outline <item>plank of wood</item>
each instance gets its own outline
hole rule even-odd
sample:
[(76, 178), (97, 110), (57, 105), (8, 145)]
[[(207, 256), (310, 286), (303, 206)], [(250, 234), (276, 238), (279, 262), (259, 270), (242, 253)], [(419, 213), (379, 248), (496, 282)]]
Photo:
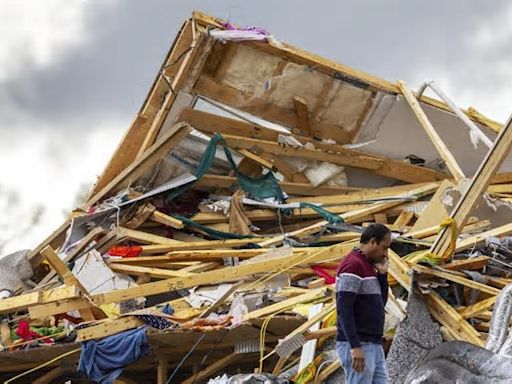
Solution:
[(260, 255), (269, 251), (269, 249), (247, 249), (233, 250), (229, 249), (223, 250), (206, 250), (184, 251), (173, 251), (164, 255), (152, 256), (141, 256), (134, 258), (125, 258), (112, 260), (118, 265), (155, 265), (180, 262), (195, 261), (222, 261), (224, 257), (237, 257), (240, 259), (245, 259)]
[[(509, 153), (512, 146), (512, 119), (509, 119), (505, 128), (501, 130), (496, 139), (493, 146), (489, 151), (472, 179), (470, 184), (451, 213), (450, 216), (455, 222), (458, 229), (463, 228), (467, 221), (473, 209), (486, 190), (503, 161)], [(445, 254), (449, 247), (451, 235), (451, 228), (444, 228), (441, 232), (431, 248), (432, 253), (446, 257), (452, 257)]]
[(308, 107), (306, 101), (302, 97), (296, 96), (293, 99), (297, 116), (299, 129), (307, 135), (311, 137), (312, 133), (311, 124), (310, 124)]
[(90, 308), (91, 304), (86, 298), (81, 297), (77, 298), (64, 299), (48, 303), (31, 306), (28, 309), (29, 314), (32, 319), (42, 319), (50, 316), (68, 312), (77, 310), (79, 311), (85, 309)]
[(77, 329), (77, 342), (84, 342), (90, 340), (98, 339), (113, 335), (118, 333), (144, 325), (144, 322), (139, 318), (135, 316), (124, 316), (114, 320), (106, 320), (98, 324), (85, 328)]
[[(247, 217), (251, 222), (277, 220), (278, 218), (278, 214), (276, 209), (253, 209), (251, 210), (246, 210), (245, 213)], [(199, 212), (192, 217), (193, 220), (201, 224), (210, 224), (228, 222), (230, 218), (219, 212)], [(337, 215), (361, 209), (368, 206), (368, 204), (347, 204), (342, 206), (332, 207), (324, 207), (325, 210), (333, 214)], [(319, 216), (318, 212), (310, 208), (293, 208), (290, 216), (295, 219), (316, 218)]]
[[(197, 37), (194, 36), (190, 45), (191, 49), (186, 51), (185, 56), (176, 74), (172, 80), (171, 85), (172, 90), (167, 93), (163, 102), (148, 130), (144, 140), (139, 150), (138, 157), (142, 157), (146, 151), (149, 151), (156, 139), (160, 130), (164, 124), (166, 117), (174, 102), (178, 93), (185, 81), (189, 70), (200, 49), (202, 43), (205, 39), (205, 34), (198, 34)], [(193, 36), (195, 33), (195, 27), (192, 21), (191, 26)]]
[(405, 227), (409, 225), (409, 223), (413, 220), (415, 216), (414, 212), (407, 211), (403, 211), (396, 219), (393, 223), (393, 226), (400, 229)]
[(168, 372), (168, 360), (164, 357), (159, 357), (158, 359), (157, 372), (157, 384), (167, 384)]
[[(85, 251), (89, 249), (89, 245), (99, 236), (105, 233), (104, 229), (100, 227), (95, 227), (85, 236), (81, 239), (77, 245), (61, 260), (65, 264), (72, 261), (81, 254)], [(56, 275), (56, 271), (50, 271), (38, 284), (39, 288), (43, 286), (50, 282)]]
[(95, 304), (99, 305), (128, 300), (133, 298), (156, 295), (156, 294), (188, 288), (195, 286), (214, 284), (235, 280), (260, 273), (265, 273), (276, 270), (296, 266), (312, 264), (327, 260), (338, 259), (349, 252), (355, 244), (352, 242), (347, 242), (328, 247), (321, 250), (306, 257), (293, 255), (244, 264), (232, 267), (226, 267), (198, 274), (184, 278), (175, 278), (153, 282), (138, 286), (91, 296), (91, 298)]
[(323, 369), (320, 373), (317, 378), (317, 383), (323, 383), (333, 374), (338, 370), (342, 368), (340, 359), (335, 361), (327, 365), (327, 367)]
[(456, 248), (455, 252), (459, 252), (468, 249), (478, 246), (484, 243), (487, 238), (491, 237), (495, 237), (506, 236), (512, 234), (512, 224), (505, 224), (505, 225), (498, 227), (492, 229), (473, 236), (471, 236), (457, 242)]
[(176, 270), (172, 270), (160, 268), (156, 268), (137, 266), (123, 264), (111, 263), (110, 262), (109, 266), (114, 272), (118, 272), (127, 274), (140, 276), (147, 275), (154, 278), (162, 279), (166, 279), (176, 277), (185, 277), (193, 275), (193, 273)]
[(151, 215), (149, 219), (153, 221), (173, 228), (178, 229), (182, 229), (184, 226), (182, 221), (175, 218), (171, 216), (165, 214), (159, 211), (154, 211)]
[[(339, 215), (345, 222), (353, 222), (365, 216), (383, 211), (386, 209), (402, 204), (400, 200), (396, 201), (391, 201), (371, 204), (364, 208)], [(278, 235), (269, 240), (266, 240), (259, 243), (261, 247), (267, 247), (282, 242), (286, 237), (297, 236), (305, 236), (318, 231), (318, 230), (329, 223), (324, 220), (311, 225), (284, 235)], [(423, 186), (398, 196), (403, 198), (416, 196), (417, 198), (432, 193), (436, 190), (438, 185), (435, 183)]]
[(66, 232), (70, 225), (71, 221), (72, 220), (68, 219), (58, 228), (40, 244), (30, 252), (28, 253), (27, 257), (30, 262), (33, 269), (37, 268), (40, 264), (43, 258), (40, 252), (42, 249), (48, 245), (52, 246), (53, 248), (57, 248), (61, 246), (64, 241)]
[(418, 231), (436, 225), (438, 225), (445, 219), (449, 216), (449, 213), (445, 207), (443, 203), (443, 198), (447, 189), (455, 187), (451, 180), (443, 180), (438, 189), (429, 202), (425, 210), (420, 214), (418, 219), (411, 229), (411, 231)]
[[(294, 195), (315, 196), (330, 194), (338, 194), (360, 190), (362, 188), (354, 187), (346, 187), (324, 186), (312, 187), (311, 184), (290, 182), (285, 181), (279, 183), (280, 187), (288, 194)], [(238, 183), (237, 178), (232, 176), (206, 174), (193, 185), (196, 187), (208, 187), (231, 188), (233, 185)]]
[(463, 308), (458, 313), (465, 319), (474, 317), (486, 311), (496, 303), (497, 296), (493, 296), (489, 298), (479, 302)]
[(252, 311), (248, 313), (244, 316), (244, 321), (248, 321), (257, 318), (263, 317), (273, 313), (278, 312), (284, 309), (289, 307), (298, 305), (302, 303), (308, 302), (321, 297), (325, 296), (327, 291), (326, 288), (316, 288), (318, 289), (313, 289), (309, 292), (274, 304), (269, 305), (263, 308)]
[(420, 105), (414, 94), (412, 92), (403, 81), (399, 81), (398, 86), (404, 97), (412, 110), (414, 114), (440, 156), (442, 158), (454, 179), (457, 181), (467, 178), (462, 170), (446, 145), (438, 134)]
[(296, 158), (329, 162), (334, 164), (368, 170), (376, 174), (407, 182), (414, 183), (429, 181), (436, 181), (445, 178), (445, 176), (421, 167), (416, 166), (400, 161), (393, 160), (358, 151), (352, 150), (342, 147), (333, 147), (329, 152), (323, 149), (312, 149), (304, 147), (283, 146), (276, 142), (231, 135), (223, 135), (224, 139), (229, 147), (236, 149), (245, 149), (258, 148), (266, 152), (270, 152), (274, 154)]
[(418, 272), (428, 274), (434, 276), (440, 277), (447, 280), (463, 285), (470, 288), (480, 290), (484, 292), (488, 293), (492, 295), (499, 295), (500, 290), (490, 286), (462, 277), (458, 275), (447, 272), (440, 271), (435, 269), (416, 264), (412, 266), (412, 269)]
[(478, 256), (465, 259), (457, 260), (442, 265), (443, 269), (454, 270), (462, 270), (460, 269), (469, 270), (475, 270), (480, 269), (487, 265), (490, 259), (490, 257), (482, 255), (483, 256)]
[[(41, 252), (52, 268), (62, 277), (65, 284), (71, 286), (77, 286), (84, 295), (88, 295), (88, 291), (81, 283), (67, 266), (61, 259), (57, 253), (49, 246), (46, 246)], [(91, 307), (89, 307), (84, 309), (78, 310), (83, 320), (87, 321), (91, 321), (95, 320), (95, 316), (93, 312)]]
[(146, 255), (170, 252), (173, 251), (198, 250), (209, 250), (239, 247), (250, 243), (254, 243), (269, 238), (249, 238), (247, 239), (239, 239), (217, 240), (208, 240), (192, 242), (184, 242), (164, 244), (148, 245), (142, 247), (142, 255)]
[(194, 374), (187, 379), (181, 382), (181, 384), (192, 384), (202, 382), (219, 371), (234, 363), (239, 360), (242, 354), (238, 354), (233, 352), (219, 359), (212, 363), (206, 368)]
[(271, 163), (276, 171), (280, 173), (284, 176), (286, 181), (290, 182), (308, 184), (310, 183), (308, 179), (294, 167), (286, 161), (273, 154), (266, 152), (261, 152), (260, 156)]
[(449, 329), (456, 339), (472, 343), (483, 348), (484, 344), (480, 338), (478, 332), (452, 307), (435, 292), (432, 292), (425, 296), (430, 312), (437, 321), (445, 327)]
[(191, 130), (190, 126), (185, 123), (179, 123), (174, 126), (159, 140), (127, 167), (91, 198), (87, 201), (86, 206), (90, 207), (106, 197), (126, 187), (131, 183), (135, 182), (146, 171), (153, 166), (165, 155), (185, 137), (186, 137)]
[(26, 310), (32, 306), (45, 303), (49, 303), (72, 298), (76, 298), (80, 296), (80, 290), (75, 286), (65, 286), (43, 291), (38, 291), (8, 298), (0, 300), (0, 314), (11, 313), (22, 310)]
[(275, 169), (274, 165), (270, 162), (261, 157), (247, 149), (241, 149), (236, 152), (238, 152), (242, 155), (251, 160), (268, 169), (275, 171)]
[(124, 227), (118, 227), (117, 232), (121, 235), (127, 238), (128, 240), (137, 242), (143, 244), (158, 244), (175, 245), (182, 244), (183, 242), (172, 239), (166, 237), (145, 232)]

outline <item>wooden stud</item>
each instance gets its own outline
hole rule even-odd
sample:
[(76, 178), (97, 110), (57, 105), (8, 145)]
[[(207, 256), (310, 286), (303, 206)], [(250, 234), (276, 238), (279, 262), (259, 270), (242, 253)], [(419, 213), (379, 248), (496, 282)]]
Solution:
[[(467, 221), (473, 209), (483, 194), (505, 158), (509, 154), (512, 143), (512, 119), (509, 120), (505, 128), (501, 130), (496, 139), (493, 146), (489, 151), (479, 168), (473, 177), (469, 186), (465, 191), (456, 206), (450, 214), (450, 217), (455, 221), (457, 228), (462, 229)], [(444, 228), (431, 248), (432, 253), (445, 257), (444, 254), (449, 247), (451, 235), (451, 228)]]
[[(309, 196), (313, 195), (317, 196), (327, 194), (339, 194), (361, 190), (361, 188), (353, 187), (322, 186), (312, 188), (311, 184), (288, 182), (279, 182), (281, 188), (288, 194)], [(220, 175), (206, 174), (195, 183), (195, 187), (210, 187), (229, 188), (238, 182), (236, 177)]]
[(234, 363), (239, 360), (242, 355), (233, 352), (229, 354), (224, 357), (219, 359), (213, 363), (212, 363), (206, 368), (194, 374), (189, 378), (181, 382), (181, 384), (191, 384), (204, 382), (208, 378), (213, 375), (217, 372)]
[(81, 294), (77, 286), (65, 286), (64, 287), (60, 287), (43, 291), (39, 291), (20, 295), (0, 300), (0, 314), (11, 313), (22, 310), (25, 310), (35, 305), (54, 302), (66, 299), (77, 298)]
[(312, 135), (311, 124), (310, 124), (308, 107), (305, 100), (301, 97), (297, 96), (293, 98), (296, 112), (297, 116), (298, 124), (299, 129), (307, 135), (310, 136)]
[(447, 303), (435, 292), (432, 292), (425, 297), (431, 313), (436, 320), (449, 330), (454, 335), (457, 340), (461, 340), (472, 343), (481, 347), (484, 345), (477, 331), (452, 307)]
[(223, 135), (227, 145), (235, 149), (248, 149), (256, 147), (266, 152), (270, 152), (278, 155), (313, 160), (329, 162), (334, 164), (368, 170), (376, 174), (403, 181), (413, 183), (429, 181), (436, 181), (444, 178), (444, 175), (424, 168), (408, 164), (404, 162), (389, 159), (341, 147), (332, 147), (330, 153), (322, 148), (320, 149), (311, 149), (304, 147), (300, 147), (284, 146), (274, 141), (268, 141), (231, 135)]
[(109, 336), (131, 329), (144, 325), (144, 322), (139, 318), (135, 316), (126, 316), (113, 320), (106, 320), (95, 325), (77, 330), (77, 342), (84, 342), (89, 340), (98, 339)]
[(398, 86), (400, 89), (407, 102), (413, 111), (418, 121), (428, 136), (440, 156), (444, 161), (451, 174), (456, 181), (457, 181), (467, 178), (451, 153), (438, 134), (420, 105), (416, 98), (403, 81), (399, 81)]

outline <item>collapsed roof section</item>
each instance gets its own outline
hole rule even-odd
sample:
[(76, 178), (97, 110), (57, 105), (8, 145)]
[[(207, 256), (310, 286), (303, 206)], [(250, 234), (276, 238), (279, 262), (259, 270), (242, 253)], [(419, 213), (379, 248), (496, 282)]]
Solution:
[[(265, 41), (245, 40), (229, 41), (230, 35), (223, 38), (219, 31), (231, 32), (231, 26), (196, 11), (183, 25), (156, 78), (142, 107), (92, 191), (89, 205), (117, 191), (104, 189), (111, 181), (137, 159), (141, 158), (157, 140), (165, 136), (177, 122), (186, 121), (194, 128), (208, 134), (219, 132), (227, 136), (228, 145), (242, 151), (238, 161), (254, 152), (271, 163), (275, 169), (283, 175), (284, 181), (293, 184), (310, 184), (305, 179), (291, 170), (288, 162), (274, 158), (279, 157), (326, 161), (346, 168), (348, 187), (385, 186), (397, 181), (422, 182), (439, 180), (446, 177), (450, 167), (429, 138), (402, 94), (403, 89), (398, 85), (330, 61), (277, 41), (268, 35), (262, 35)], [(451, 151), (465, 175), (472, 176), (489, 148), (480, 142), (473, 151), (467, 150), (472, 144), (468, 128), (444, 103), (421, 95), (419, 103), (441, 139)], [(279, 148), (277, 141), (279, 130), (293, 134), (303, 142), (314, 142), (316, 148), (330, 151), (331, 155), (317, 153), (313, 148)], [(483, 134), (493, 139), (502, 126), (471, 109), (465, 112)], [(174, 139), (175, 158), (182, 159), (184, 153), (193, 155), (189, 148), (196, 148), (202, 137), (191, 134), (181, 143)], [(291, 185), (289, 192), (294, 194), (301, 189), (300, 185)], [(506, 160), (501, 171), (510, 171), (511, 162)], [(368, 179), (368, 170), (384, 177)], [(175, 166), (169, 172), (179, 172)], [(418, 160), (424, 167), (416, 166)], [(226, 185), (230, 180), (221, 180)]]

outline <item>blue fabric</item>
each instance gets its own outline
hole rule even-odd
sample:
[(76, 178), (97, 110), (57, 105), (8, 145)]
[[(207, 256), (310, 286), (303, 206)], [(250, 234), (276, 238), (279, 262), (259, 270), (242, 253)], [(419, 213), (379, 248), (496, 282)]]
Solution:
[(78, 371), (86, 375), (91, 379), (102, 384), (110, 384), (121, 375), (124, 367), (140, 359), (149, 353), (149, 346), (146, 334), (144, 328), (138, 328), (107, 337), (99, 341), (91, 340), (81, 344), (81, 353), (79, 362)]
[(346, 376), (346, 384), (386, 384), (388, 375), (386, 365), (384, 351), (382, 345), (378, 343), (361, 342), (361, 347), (363, 350), (365, 358), (365, 366), (363, 372), (359, 373), (354, 371), (351, 365), (351, 347), (349, 342), (345, 341), (336, 341), (336, 349)]

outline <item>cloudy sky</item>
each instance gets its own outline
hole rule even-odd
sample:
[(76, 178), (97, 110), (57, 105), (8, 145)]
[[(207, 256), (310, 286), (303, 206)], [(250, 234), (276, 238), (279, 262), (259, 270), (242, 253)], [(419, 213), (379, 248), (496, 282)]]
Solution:
[(512, 42), (512, 3), (505, 1), (476, 1), (364, 0), (340, 1), (306, 0), (267, 1), (203, 0), (0, 0), (0, 255), (22, 248), (31, 248), (62, 223), (66, 212), (73, 208), (77, 194), (94, 182), (142, 102), (160, 64), (182, 22), (195, 9), (244, 25), (264, 26), (278, 39), (390, 80), (403, 79), (415, 88), (425, 79), (436, 79), (460, 106), (474, 106), (488, 116), (504, 121), (512, 110), (512, 51), (508, 52)]

